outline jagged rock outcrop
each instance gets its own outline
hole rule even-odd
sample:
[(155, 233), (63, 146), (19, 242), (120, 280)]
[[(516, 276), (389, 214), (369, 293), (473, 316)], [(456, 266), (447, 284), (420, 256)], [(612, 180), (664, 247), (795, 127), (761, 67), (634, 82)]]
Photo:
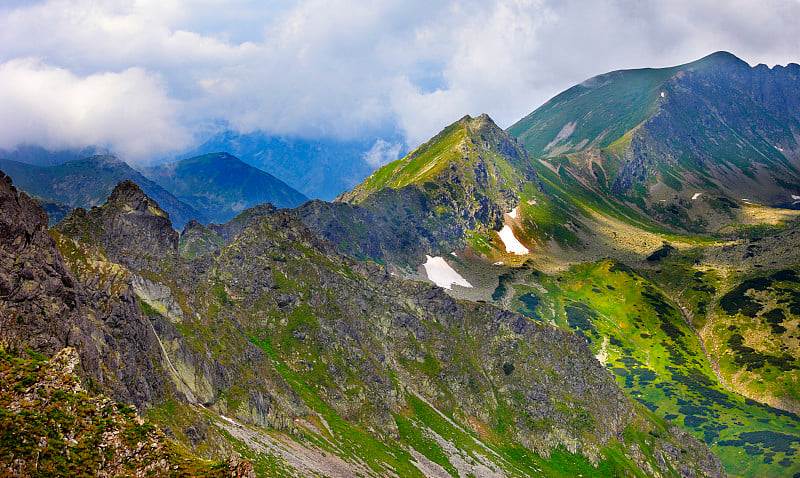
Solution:
[(72, 252), (74, 262), (84, 264), (87, 274), (77, 277), (65, 263), (54, 239), (47, 232), (47, 215), (35, 201), (12, 186), (11, 179), (0, 172), (0, 332), (4, 346), (13, 348), (26, 347), (43, 354), (51, 355), (68, 346), (75, 347), (79, 353), (82, 365), (81, 374), (93, 388), (121, 401), (145, 407), (168, 394), (169, 387), (156, 367), (162, 358), (157, 338), (151, 326), (143, 316), (129, 285), (130, 276), (125, 270), (106, 263), (99, 263), (80, 253), (80, 245), (64, 237), (64, 247)]
[(56, 231), (73, 236), (85, 243), (99, 245), (110, 260), (137, 271), (148, 264), (158, 263), (162, 258), (171, 256), (178, 251), (179, 233), (172, 228), (168, 213), (162, 210), (156, 202), (143, 193), (139, 187), (131, 181), (126, 180), (117, 185), (102, 208), (98, 207), (89, 210), (77, 209), (60, 223), (55, 226)]

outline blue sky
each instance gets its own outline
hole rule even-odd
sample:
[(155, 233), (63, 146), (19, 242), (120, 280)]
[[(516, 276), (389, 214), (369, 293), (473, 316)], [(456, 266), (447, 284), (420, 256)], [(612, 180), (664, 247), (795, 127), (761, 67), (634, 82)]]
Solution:
[(272, 134), (317, 139), (376, 139), (376, 165), (401, 150), (414, 147), (465, 114), (488, 113), (505, 128), (562, 90), (594, 75), (621, 68), (669, 66), (693, 60), (717, 50), (728, 50), (752, 64), (800, 62), (800, 0), (751, 1), (503, 0), (417, 1), (300, 0), (296, 1), (204, 0), (4, 0), (0, 5), (0, 149), (26, 142), (57, 148), (91, 144), (108, 145), (128, 160), (143, 161), (189, 147), (221, 124), (242, 133), (259, 130)]

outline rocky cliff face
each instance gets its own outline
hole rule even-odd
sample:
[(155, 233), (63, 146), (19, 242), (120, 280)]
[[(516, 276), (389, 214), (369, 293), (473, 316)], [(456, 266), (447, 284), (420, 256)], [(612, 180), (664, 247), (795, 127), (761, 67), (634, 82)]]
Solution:
[(80, 246), (68, 238), (60, 238), (62, 248), (72, 252), (73, 259), (83, 264), (85, 273), (76, 275), (65, 263), (54, 239), (46, 230), (47, 216), (43, 209), (27, 195), (16, 190), (8, 177), (2, 175), (0, 185), (0, 298), (0, 326), (5, 347), (27, 347), (37, 352), (51, 355), (68, 346), (74, 347), (79, 351), (82, 364), (82, 375), (95, 390), (101, 391), (116, 399), (139, 406), (147, 406), (165, 396), (169, 389), (157, 369), (161, 354), (157, 339), (150, 325), (143, 317), (129, 283), (130, 275), (123, 269), (82, 256), (82, 263), (77, 259)]

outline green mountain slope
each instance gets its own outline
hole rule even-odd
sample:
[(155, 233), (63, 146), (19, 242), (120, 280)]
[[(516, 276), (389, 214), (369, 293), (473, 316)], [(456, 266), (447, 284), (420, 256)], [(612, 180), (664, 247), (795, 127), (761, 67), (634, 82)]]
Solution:
[(0, 159), (0, 168), (13, 178), (18, 187), (29, 193), (51, 201), (65, 204), (73, 208), (81, 207), (87, 209), (101, 204), (107, 199), (118, 182), (131, 179), (140, 185), (165, 208), (176, 227), (181, 227), (191, 219), (205, 220), (204, 216), (195, 209), (178, 199), (159, 185), (147, 179), (124, 162), (113, 156), (92, 156), (84, 159), (65, 162), (54, 166), (35, 166), (14, 161)]
[[(509, 306), (527, 315), (558, 324), (583, 336), (600, 361), (615, 374), (621, 387), (656, 413), (681, 426), (707, 442), (724, 463), (729, 474), (747, 476), (792, 476), (800, 470), (794, 458), (800, 449), (800, 416), (770, 407), (729, 390), (718, 380), (711, 362), (706, 355), (707, 350), (714, 357), (708, 341), (713, 334), (696, 334), (680, 309), (656, 285), (622, 264), (610, 260), (574, 267), (562, 274), (547, 276), (534, 272), (506, 286), (512, 290)], [(707, 293), (709, 282), (699, 279), (693, 282), (697, 294)], [(800, 360), (788, 358), (788, 365), (793, 368)], [(792, 376), (781, 378), (791, 382)], [(743, 451), (749, 459), (742, 460)], [(763, 375), (765, 383), (771, 377)], [(708, 274), (698, 273), (699, 278)]]
[(769, 205), (790, 205), (800, 189), (800, 146), (796, 140), (800, 125), (800, 66), (794, 64), (770, 69), (763, 65), (752, 68), (729, 53), (719, 52), (692, 63), (671, 68), (618, 71), (593, 78), (564, 92), (509, 128), (510, 133), (520, 138), (530, 155), (552, 168), (558, 168), (578, 181), (626, 203), (664, 224), (689, 230), (713, 231), (730, 222), (730, 210), (720, 200), (738, 204), (750, 202)]
[(216, 463), (200, 460), (169, 439), (157, 428), (138, 417), (134, 408), (86, 393), (72, 372), (80, 360), (74, 349), (66, 348), (48, 361), (36, 356), (23, 358), (0, 348), (0, 456), (0, 472), (7, 476), (131, 476), (200, 477), (243, 477), (252, 473), (252, 464), (238, 461)]
[[(800, 424), (797, 417), (797, 319), (793, 306), (797, 292), (798, 211), (788, 209), (798, 176), (798, 66), (751, 68), (731, 55), (720, 53), (675, 68), (620, 71), (595, 78), (564, 92), (508, 130), (522, 141), (529, 155), (503, 159), (523, 179), (480, 194), (489, 199), (503, 196), (503, 187), (515, 194), (512, 211), (468, 230), (469, 239), (450, 249), (436, 248), (438, 227), (417, 211), (431, 210), (430, 193), (445, 183), (436, 179), (449, 171), (466, 171), (447, 183), (451, 210), (470, 209), (476, 203), (464, 190), (478, 190), (457, 145), (468, 139), (470, 129), (452, 125), (407, 157), (378, 170), (351, 193), (342, 196), (349, 204), (310, 203), (293, 211), (317, 233), (337, 243), (341, 251), (359, 258), (391, 258), (387, 250), (419, 251), (410, 264), (420, 264), (427, 253), (438, 252), (473, 288), (454, 286), (451, 295), (489, 302), (582, 334), (628, 395), (708, 443), (734, 476), (792, 476), (799, 471), (794, 460), (800, 445)], [(513, 254), (496, 232), (507, 225), (529, 253)]]
[[(384, 476), (390, 473), (404, 476), (480, 474), (492, 471), (511, 476), (573, 476), (577, 474), (651, 476), (656, 470), (663, 476), (721, 476), (720, 464), (701, 443), (673, 428), (621, 393), (611, 376), (589, 354), (584, 341), (573, 334), (488, 305), (457, 301), (431, 285), (397, 279), (375, 264), (355, 262), (337, 253), (331, 243), (317, 239), (295, 216), (278, 211), (252, 215), (226, 246), (188, 260), (178, 255), (178, 242), (166, 237), (146, 246), (147, 238), (162, 238), (164, 217), (134, 185), (122, 183), (107, 204), (87, 214), (74, 213), (60, 224), (58, 233), (105, 253), (116, 263), (134, 243), (149, 251), (171, 246), (160, 261), (126, 261), (140, 305), (157, 334), (164, 351), (163, 368), (182, 395), (159, 403), (148, 415), (200, 450), (213, 444), (216, 449), (231, 447), (252, 458), (257, 471), (281, 475), (294, 468), (303, 474)], [(73, 251), (67, 258), (79, 269), (89, 262)], [(70, 242), (58, 242), (68, 252)]]
[(464, 187), (472, 186), (476, 192), (494, 202), (502, 202), (510, 206), (508, 194), (519, 187), (526, 178), (527, 159), (524, 152), (514, 140), (500, 130), (486, 114), (473, 118), (466, 116), (446, 128), (429, 141), (404, 157), (377, 170), (353, 190), (343, 193), (337, 200), (356, 204), (363, 202), (366, 197), (385, 188), (398, 189), (408, 185), (423, 186), (426, 182), (441, 183), (455, 180)]
[(227, 153), (212, 153), (144, 169), (143, 174), (185, 202), (204, 214), (211, 221), (219, 223), (227, 222), (243, 210), (256, 205), (268, 202), (280, 208), (295, 207), (305, 202), (308, 198), (273, 176), (261, 170), (246, 164), (237, 158)]

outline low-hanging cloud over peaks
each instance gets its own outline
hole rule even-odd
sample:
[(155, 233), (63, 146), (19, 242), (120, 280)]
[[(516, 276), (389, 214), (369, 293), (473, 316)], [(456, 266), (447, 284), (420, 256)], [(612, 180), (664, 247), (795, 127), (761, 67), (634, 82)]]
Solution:
[(80, 77), (65, 69), (51, 66), (34, 59), (16, 59), (0, 64), (0, 134), (0, 148), (10, 149), (19, 144), (32, 143), (54, 149), (81, 147), (87, 145), (113, 145), (114, 149), (124, 156), (138, 159), (166, 149), (189, 145), (190, 136), (177, 119), (178, 102), (169, 98), (158, 76), (136, 67), (116, 73), (106, 72)]
[[(0, 148), (23, 142), (50, 146), (107, 145), (124, 155), (143, 159), (186, 147), (209, 124), (225, 124), (242, 133), (260, 130), (274, 135), (365, 140), (402, 136), (410, 150), (462, 115), (488, 113), (502, 126), (510, 125), (558, 92), (593, 75), (620, 68), (673, 65), (696, 59), (716, 50), (729, 50), (751, 63), (783, 64), (800, 60), (800, 34), (793, 23), (800, 15), (798, 0), (728, 1), (653, 0), (638, 2), (571, 0), (450, 0), (435, 2), (417, 0), (369, 2), (350, 0), (230, 0), (108, 0), (43, 0), (5, 3), (0, 10)], [(381, 146), (370, 159), (381, 163), (386, 157)]]

